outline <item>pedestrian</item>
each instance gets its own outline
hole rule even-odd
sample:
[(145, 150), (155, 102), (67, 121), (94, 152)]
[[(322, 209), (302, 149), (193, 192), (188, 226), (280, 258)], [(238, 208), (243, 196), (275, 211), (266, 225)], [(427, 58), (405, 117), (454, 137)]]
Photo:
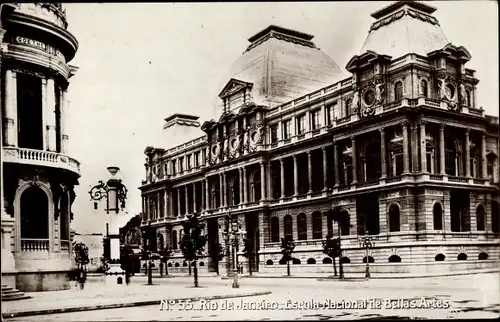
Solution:
[(130, 281), (130, 271), (127, 269), (125, 272), (125, 279), (126, 285), (129, 285)]

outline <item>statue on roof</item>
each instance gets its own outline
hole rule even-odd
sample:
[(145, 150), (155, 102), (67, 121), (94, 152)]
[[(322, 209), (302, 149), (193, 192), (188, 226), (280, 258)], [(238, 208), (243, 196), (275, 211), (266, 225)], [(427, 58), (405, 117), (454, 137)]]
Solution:
[(460, 101), (462, 104), (466, 103), (467, 99), (467, 95), (465, 87), (466, 86), (462, 83), (464, 82), (460, 82), (459, 88), (460, 90)]
[(377, 104), (383, 103), (383, 96), (385, 91), (384, 86), (384, 84), (381, 79), (376, 81), (375, 92), (375, 100)]
[(352, 101), (352, 107), (353, 111), (358, 111), (359, 107), (359, 92), (357, 88), (355, 86), (354, 88), (354, 93)]

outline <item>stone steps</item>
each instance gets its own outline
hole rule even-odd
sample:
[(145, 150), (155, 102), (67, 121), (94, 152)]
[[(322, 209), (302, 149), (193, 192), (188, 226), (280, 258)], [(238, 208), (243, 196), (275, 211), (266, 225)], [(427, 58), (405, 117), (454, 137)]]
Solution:
[(2, 301), (10, 301), (26, 299), (32, 298), (31, 297), (20, 291), (11, 287), (2, 284), (2, 286), (1, 297)]

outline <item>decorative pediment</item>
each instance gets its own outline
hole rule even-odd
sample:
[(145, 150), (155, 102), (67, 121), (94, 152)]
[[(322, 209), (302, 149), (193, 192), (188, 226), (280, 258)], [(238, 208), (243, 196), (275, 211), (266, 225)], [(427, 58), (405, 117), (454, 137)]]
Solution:
[(251, 83), (245, 82), (237, 79), (231, 78), (228, 83), (224, 86), (223, 90), (220, 92), (219, 97), (222, 99), (233, 94), (238, 92), (246, 88), (252, 89), (250, 88), (254, 85)]
[(202, 124), (201, 129), (205, 132), (209, 131), (217, 125), (217, 122), (215, 120), (211, 119), (212, 120), (206, 121)]
[(387, 62), (391, 61), (392, 57), (387, 55), (382, 55), (368, 49), (366, 52), (358, 56), (358, 55), (353, 56), (347, 64), (346, 69), (351, 72), (353, 72), (361, 68), (365, 67), (378, 61), (383, 62)]
[(472, 57), (469, 51), (463, 46), (455, 46), (451, 43), (449, 43), (446, 45), (441, 49), (430, 52), (428, 55), (429, 58), (437, 56), (442, 56), (454, 58), (465, 62), (469, 61)]

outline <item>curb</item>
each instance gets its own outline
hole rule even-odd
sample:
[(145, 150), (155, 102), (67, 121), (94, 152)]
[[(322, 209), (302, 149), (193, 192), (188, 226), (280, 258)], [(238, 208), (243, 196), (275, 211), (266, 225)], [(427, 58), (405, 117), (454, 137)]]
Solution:
[[(38, 310), (24, 311), (8, 313), (2, 313), (2, 318), (8, 319), (9, 318), (51, 314), (75, 312), (95, 310), (121, 308), (141, 306), (160, 305), (162, 300), (144, 300), (142, 301), (138, 301), (126, 303), (120, 303), (74, 307)], [(271, 294), (271, 291), (263, 291), (259, 292), (255, 292), (238, 294), (228, 295), (220, 295), (201, 297), (190, 297), (169, 299), (167, 300), (184, 301), (190, 301), (194, 302), (202, 300), (214, 300), (245, 297), (267, 295)]]

